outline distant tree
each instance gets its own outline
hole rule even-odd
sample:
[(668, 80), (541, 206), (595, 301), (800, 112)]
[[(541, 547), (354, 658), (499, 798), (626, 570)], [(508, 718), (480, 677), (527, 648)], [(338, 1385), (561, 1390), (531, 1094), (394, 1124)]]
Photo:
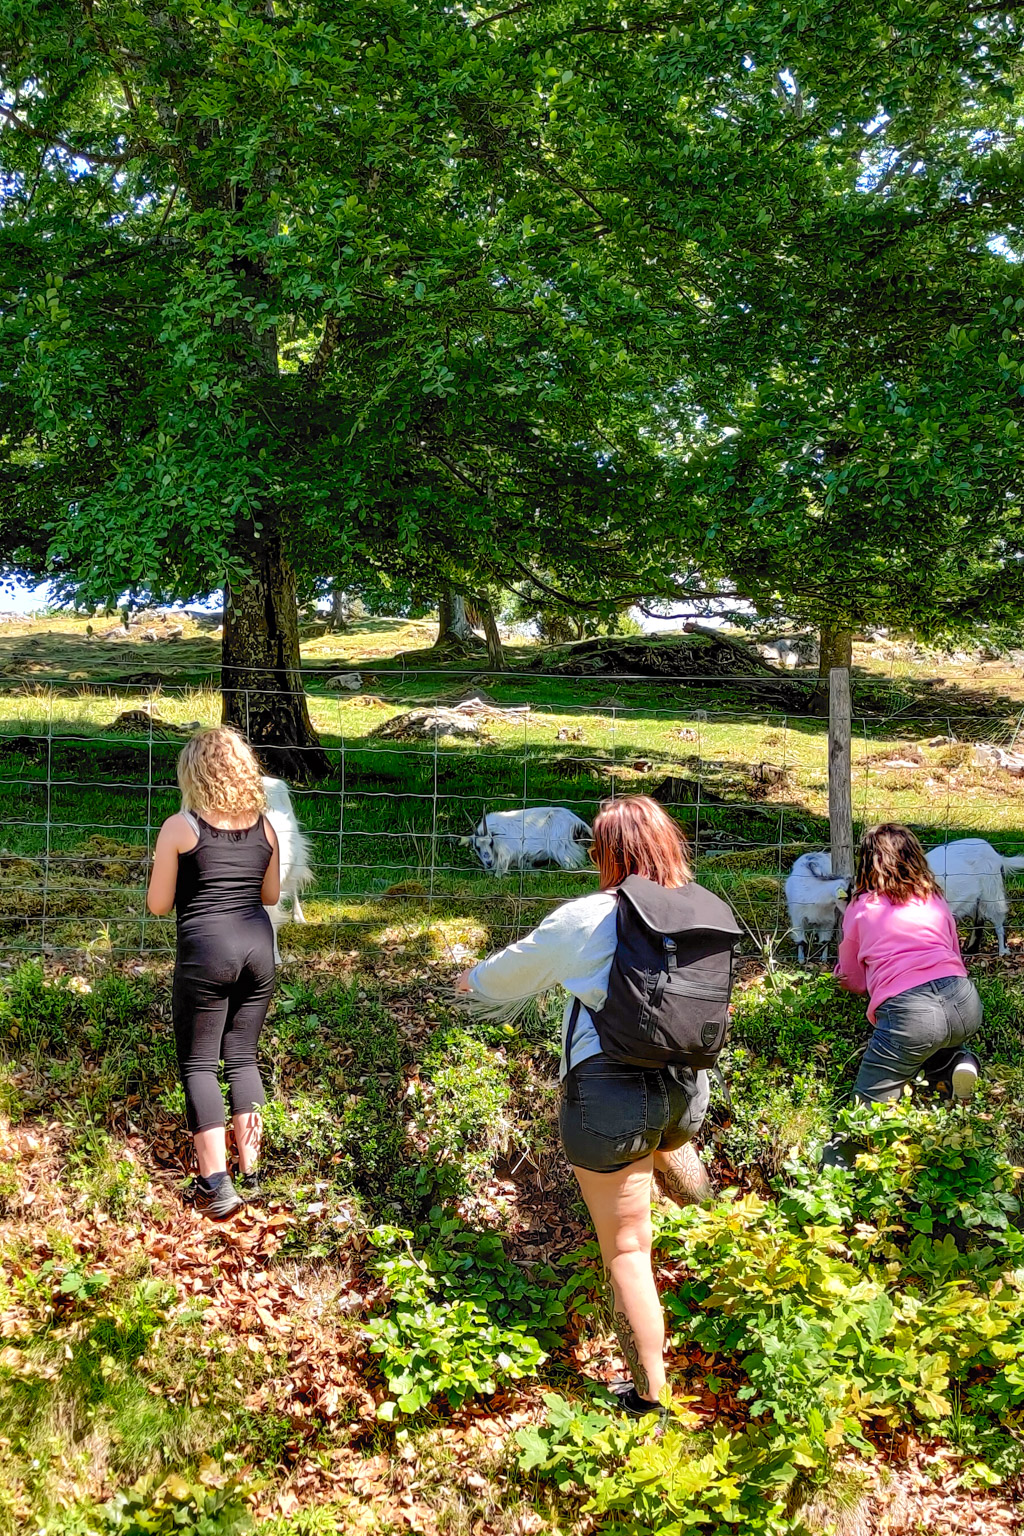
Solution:
[[(1024, 15), (1014, 3), (965, 6), (945, 0), (926, 6), (881, 0), (851, 7), (758, 5), (683, 29), (666, 65), (685, 107), (676, 126), (720, 193), (713, 216), (748, 282), (746, 294), (694, 289), (708, 316), (701, 359), (706, 406), (684, 411), (666, 445), (675, 462), (679, 544), (699, 561), (702, 579), (722, 581), (764, 613), (782, 612), (821, 631), (822, 700), (829, 666), (849, 663), (854, 629), (885, 624), (933, 638), (1024, 611), (1024, 422), (1024, 272), (1021, 243), (1019, 137), (1022, 104)], [(662, 247), (662, 259), (671, 262), (675, 241)]]

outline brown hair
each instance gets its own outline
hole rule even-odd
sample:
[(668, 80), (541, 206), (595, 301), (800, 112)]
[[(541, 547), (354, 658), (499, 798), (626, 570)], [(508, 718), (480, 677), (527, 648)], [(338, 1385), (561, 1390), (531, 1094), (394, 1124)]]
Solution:
[(177, 777), (182, 796), (182, 809), (205, 817), (211, 814), (233, 819), (247, 815), (257, 816), (266, 811), (267, 805), (260, 767), (251, 748), (240, 733), (229, 727), (219, 726), (200, 731), (187, 742), (178, 759)]
[(886, 822), (869, 829), (862, 835), (857, 854), (855, 896), (871, 892), (887, 895), (895, 905), (902, 905), (915, 897), (925, 899), (932, 895), (942, 895), (941, 887), (927, 864), (925, 851), (917, 838), (906, 826)]
[(618, 885), (630, 875), (636, 874), (667, 887), (682, 887), (693, 878), (689, 864), (689, 846), (682, 830), (656, 800), (637, 794), (603, 802), (593, 825), (593, 847), (591, 856), (599, 871), (601, 889), (609, 889)]

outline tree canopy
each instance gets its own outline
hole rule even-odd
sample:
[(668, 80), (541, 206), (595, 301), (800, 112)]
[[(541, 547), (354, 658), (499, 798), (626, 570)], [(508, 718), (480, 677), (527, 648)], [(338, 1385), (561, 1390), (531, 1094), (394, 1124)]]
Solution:
[[(1024, 530), (1020, 502), (1024, 384), (1020, 202), (1021, 24), (1014, 6), (895, 5), (853, 9), (824, 31), (791, 22), (786, 47), (771, 57), (771, 8), (757, 7), (747, 58), (776, 67), (777, 98), (789, 120), (777, 133), (801, 141), (809, 153), (803, 196), (794, 200), (792, 184), (772, 177), (760, 216), (773, 237), (775, 263), (785, 277), (758, 307), (771, 329), (770, 341), (742, 322), (730, 343), (742, 354), (744, 382), (728, 415), (709, 422), (703, 446), (687, 430), (679, 436), (680, 494), (688, 507), (691, 548), (704, 532), (703, 571), (734, 577), (745, 594), (762, 607), (781, 597), (789, 613), (840, 631), (868, 621), (938, 635), (1024, 611)], [(753, 91), (734, 99), (738, 131), (776, 113), (762, 83), (760, 110)], [(689, 66), (702, 79), (711, 60), (694, 51)]]
[(527, 585), (600, 610), (643, 596), (700, 604), (722, 589), (840, 631), (866, 619), (937, 630), (1022, 606), (1018, 423), (1021, 407), (1018, 127), (1022, 29), (1016, 6), (887, 0), (845, 9), (814, 3), (663, 7), (636, 0), (531, 0), (502, 10), (410, 0), (381, 3), (40, 3), (0, 0), (2, 466), (0, 538), (7, 560), (52, 571), (64, 592), (105, 600), (126, 590), (188, 597), (225, 583), (227, 711), (244, 691), (256, 739), (292, 743), (319, 772), (299, 682), (294, 581), (376, 570), (416, 584)]

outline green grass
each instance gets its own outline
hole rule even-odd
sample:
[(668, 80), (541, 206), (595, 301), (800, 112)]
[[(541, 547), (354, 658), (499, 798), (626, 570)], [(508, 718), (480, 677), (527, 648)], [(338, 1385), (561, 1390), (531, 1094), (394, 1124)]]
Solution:
[[(307, 662), (357, 665), (369, 650), (374, 669), (363, 681), (386, 697), (384, 705), (324, 691), (321, 678), (310, 675), (310, 710), (333, 767), (328, 781), (295, 793), (296, 808), (313, 846), (318, 883), (305, 904), (310, 928), (289, 930), (285, 946), (298, 953), (414, 946), (421, 959), (456, 964), (464, 947), (500, 942), (559, 900), (594, 888), (591, 872), (515, 871), (500, 881), (484, 873), (459, 841), (483, 811), (556, 802), (591, 819), (601, 798), (612, 791), (651, 791), (666, 775), (701, 784), (674, 811), (695, 841), (700, 877), (734, 904), (748, 931), (747, 948), (760, 949), (786, 933), (782, 881), (797, 853), (827, 843), (827, 746), (824, 722), (806, 717), (751, 714), (732, 688), (528, 674), (487, 677), (487, 688), (499, 703), (530, 703), (528, 717), (487, 723), (480, 743), (378, 742), (371, 733), (401, 709), (458, 691), (466, 672), (398, 668), (388, 651), (403, 637), (423, 638), (422, 627), (370, 620), (357, 631), (308, 643)], [(107, 657), (110, 679), (89, 695), (44, 679), (35, 692), (0, 695), (0, 817), (5, 822), (0, 862), (0, 949), (171, 950), (172, 924), (147, 918), (142, 894), (146, 863), (159, 823), (178, 806), (173, 769), (181, 741), (111, 729), (119, 713), (147, 696), (161, 719), (180, 726), (217, 719), (220, 697), (212, 688), (167, 680), (160, 691), (114, 686), (116, 668)], [(906, 820), (929, 842), (966, 835), (989, 836), (1008, 853), (1024, 839), (1024, 784), (975, 770), (964, 747), (920, 745), (923, 732), (937, 728), (934, 714), (925, 722), (863, 717), (854, 744), (854, 808), (859, 824), (887, 818)], [(923, 762), (915, 768), (890, 766), (914, 736)], [(1004, 730), (995, 705), (982, 735)], [(782, 776), (766, 788), (759, 780), (764, 763)], [(582, 733), (582, 740), (558, 740), (559, 732)], [(107, 654), (93, 641), (87, 655)]]

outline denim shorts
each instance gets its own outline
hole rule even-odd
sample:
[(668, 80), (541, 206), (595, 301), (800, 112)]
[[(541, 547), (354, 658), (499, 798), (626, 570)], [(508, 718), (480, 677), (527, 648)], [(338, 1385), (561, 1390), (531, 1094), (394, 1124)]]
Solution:
[(597, 1172), (618, 1171), (658, 1150), (672, 1150), (691, 1140), (700, 1128), (707, 1110), (710, 1093), (707, 1072), (678, 1067), (651, 1070), (625, 1065), (600, 1054), (586, 1059), (567, 1074), (559, 1116), (559, 1129), (563, 1149), (571, 1165)]
[(976, 988), (969, 978), (952, 976), (925, 983), (887, 999), (877, 1008), (874, 1032), (863, 1056), (854, 1091), (855, 1096), (874, 1103), (897, 1097), (921, 1070), (929, 1081), (938, 1082), (948, 1072), (960, 1049), (979, 1029), (984, 1011)]

